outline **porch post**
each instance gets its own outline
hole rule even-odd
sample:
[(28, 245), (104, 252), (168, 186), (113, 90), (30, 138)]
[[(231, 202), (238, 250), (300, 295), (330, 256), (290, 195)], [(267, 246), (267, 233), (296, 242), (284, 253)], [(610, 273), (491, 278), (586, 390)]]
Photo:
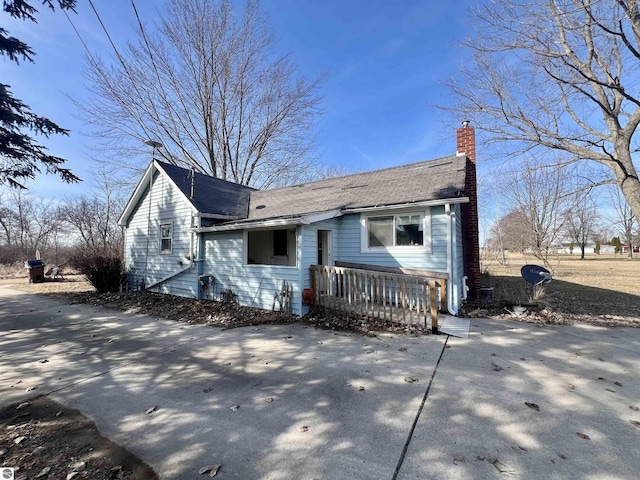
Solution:
[(433, 279), (428, 282), (429, 288), (429, 294), (430, 310), (432, 325), (432, 333), (437, 335), (438, 331), (438, 317), (437, 298), (437, 294), (436, 283)]

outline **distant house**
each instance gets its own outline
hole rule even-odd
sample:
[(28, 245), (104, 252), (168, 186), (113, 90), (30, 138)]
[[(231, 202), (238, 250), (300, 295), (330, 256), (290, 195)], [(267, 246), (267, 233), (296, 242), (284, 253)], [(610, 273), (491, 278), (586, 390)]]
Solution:
[[(130, 276), (143, 281), (147, 290), (197, 298), (231, 296), (241, 304), (271, 309), (276, 295), (285, 283), (290, 294), (290, 310), (297, 314), (306, 313), (302, 292), (315, 286), (311, 266), (320, 265), (338, 269), (343, 273), (368, 271), (409, 276), (412, 281), (423, 276), (443, 279), (439, 308), (456, 314), (467, 296), (475, 297), (479, 289), (479, 265), (474, 128), (468, 126), (457, 131), (458, 153), (448, 157), (270, 190), (260, 191), (218, 179), (155, 160), (148, 166), (118, 222), (125, 230), (125, 264)], [(380, 289), (365, 292), (359, 284), (359, 297), (371, 302), (380, 297)], [(334, 290), (344, 291), (348, 274)]]
[(600, 249), (600, 253), (603, 254), (614, 254), (615, 252), (615, 246), (611, 245), (601, 245)]
[[(562, 241), (561, 244), (557, 249), (557, 253), (563, 254), (581, 255), (581, 250), (580, 246), (570, 241)], [(594, 242), (590, 242), (585, 245), (585, 254), (596, 254), (596, 245)], [(602, 249), (603, 246), (601, 246), (601, 253), (606, 253)], [(573, 248), (570, 246), (573, 245)]]

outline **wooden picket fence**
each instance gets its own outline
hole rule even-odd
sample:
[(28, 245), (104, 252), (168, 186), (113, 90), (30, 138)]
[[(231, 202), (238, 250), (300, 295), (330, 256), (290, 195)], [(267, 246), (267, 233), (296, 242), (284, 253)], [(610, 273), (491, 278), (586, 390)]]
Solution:
[(134, 276), (124, 275), (121, 281), (119, 288), (119, 293), (131, 293), (145, 290), (144, 280)]
[(415, 275), (337, 266), (311, 265), (311, 274), (314, 305), (345, 314), (357, 314), (365, 317), (389, 320), (393, 322), (423, 327), (426, 331), (429, 320), (434, 334), (438, 329), (438, 312), (446, 310), (447, 297), (446, 288), (448, 275), (444, 273), (433, 273), (429, 275)]

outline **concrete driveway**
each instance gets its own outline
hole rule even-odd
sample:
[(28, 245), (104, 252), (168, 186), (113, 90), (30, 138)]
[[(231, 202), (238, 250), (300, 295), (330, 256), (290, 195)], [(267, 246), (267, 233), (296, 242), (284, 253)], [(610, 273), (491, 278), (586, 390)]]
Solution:
[[(375, 338), (318, 330), (298, 324), (223, 330), (67, 304), (0, 287), (0, 406), (45, 392), (58, 402), (80, 410), (95, 421), (102, 433), (146, 460), (163, 479), (199, 479), (198, 469), (207, 464), (223, 464), (216, 479), (288, 479), (531, 478), (638, 478), (640, 429), (629, 421), (640, 421), (640, 413), (628, 407), (640, 405), (640, 330), (587, 327), (550, 327), (475, 319), (469, 340), (443, 336), (410, 337), (386, 334)], [(148, 416), (145, 411), (154, 405), (159, 409)], [(537, 404), (539, 411), (524, 404)]]

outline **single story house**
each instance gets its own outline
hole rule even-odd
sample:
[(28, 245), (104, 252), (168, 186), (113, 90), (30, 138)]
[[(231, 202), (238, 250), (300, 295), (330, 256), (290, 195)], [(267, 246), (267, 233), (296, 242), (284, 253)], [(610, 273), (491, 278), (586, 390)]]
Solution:
[(304, 315), (303, 291), (312, 287), (311, 266), (316, 265), (343, 265), (414, 274), (433, 272), (448, 282), (439, 308), (456, 315), (467, 296), (476, 297), (480, 286), (475, 160), (475, 136), (473, 127), (467, 125), (457, 131), (458, 152), (452, 156), (281, 188), (261, 191), (198, 173), (154, 159), (144, 173), (119, 220), (124, 230), (125, 266), (129, 275), (144, 282), (146, 290), (194, 298), (232, 298), (245, 305), (271, 309), (284, 281), (289, 293), (290, 311)]
[[(560, 241), (560, 245), (557, 249), (557, 254), (576, 255), (581, 255), (581, 250), (580, 246), (575, 243), (571, 241), (566, 240), (561, 242)], [(585, 245), (585, 254), (596, 254), (596, 245), (594, 242), (590, 242)], [(609, 253), (602, 250), (606, 245), (601, 247), (601, 253)]]

